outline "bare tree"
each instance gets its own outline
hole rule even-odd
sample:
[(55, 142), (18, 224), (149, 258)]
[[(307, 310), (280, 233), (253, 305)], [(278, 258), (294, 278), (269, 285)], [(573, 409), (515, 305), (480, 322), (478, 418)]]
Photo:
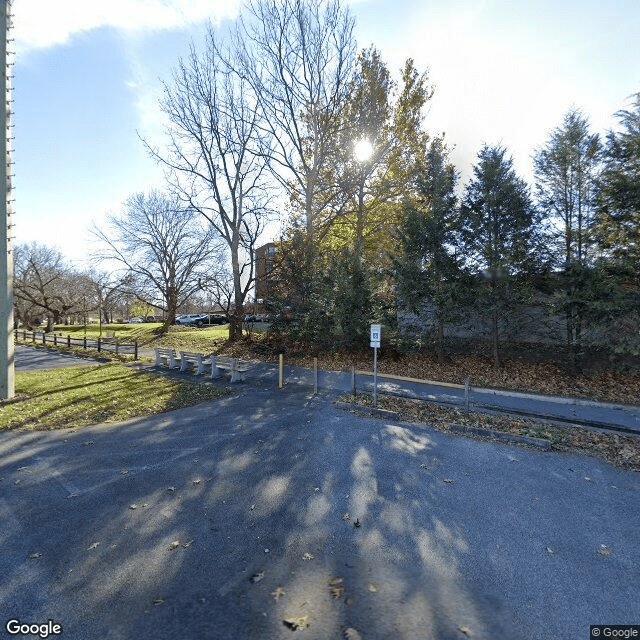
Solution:
[(345, 105), (355, 57), (354, 18), (339, 0), (258, 0), (249, 3), (249, 16), (242, 19), (236, 42), (242, 74), (250, 83), (262, 117), (258, 124), (271, 145), (262, 151), (269, 159), (273, 175), (303, 208), (308, 241), (313, 243), (319, 220), (336, 207), (342, 196), (340, 185), (328, 186), (323, 174), (332, 173), (331, 166), (339, 144), (344, 119), (339, 116)]
[(165, 328), (175, 323), (176, 309), (201, 288), (201, 283), (216, 270), (221, 259), (221, 250), (216, 245), (210, 229), (204, 228), (196, 211), (184, 208), (177, 198), (168, 196), (158, 191), (152, 191), (147, 195), (140, 193), (132, 196), (126, 201), (122, 215), (108, 217), (108, 230), (102, 230), (94, 225), (92, 232), (96, 238), (102, 242), (104, 248), (98, 257), (103, 260), (113, 260), (123, 265), (126, 274), (130, 275), (132, 284), (129, 288), (139, 300), (165, 312)]
[(229, 48), (224, 50), (218, 45), (211, 26), (207, 34), (205, 50), (200, 56), (192, 45), (189, 58), (180, 61), (170, 84), (165, 84), (165, 92), (161, 107), (171, 123), (167, 131), (170, 139), (167, 152), (163, 153), (145, 143), (151, 154), (167, 168), (167, 176), (174, 190), (189, 207), (203, 215), (228, 248), (233, 286), (233, 312), (230, 318), (229, 339), (236, 340), (242, 336), (243, 305), (254, 281), (254, 248), (270, 213), (271, 194), (266, 159), (255, 151), (266, 147), (258, 123), (259, 115), (246, 80), (236, 73), (234, 55)]
[(16, 245), (14, 257), (14, 286), (17, 314), (20, 320), (28, 326), (32, 326), (41, 315), (47, 315), (47, 330), (51, 331), (54, 325), (59, 323), (65, 316), (81, 312), (83, 299), (86, 301), (86, 290), (83, 275), (72, 269), (65, 261), (63, 256), (57, 249), (37, 243), (33, 243), (26, 245)]

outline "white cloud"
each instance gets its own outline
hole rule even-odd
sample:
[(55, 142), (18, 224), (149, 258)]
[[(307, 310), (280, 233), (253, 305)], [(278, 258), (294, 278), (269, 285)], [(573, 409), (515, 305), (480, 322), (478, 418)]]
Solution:
[(102, 27), (110, 27), (127, 32), (168, 30), (180, 28), (208, 19), (215, 21), (236, 17), (241, 0), (110, 0), (103, 2), (92, 0), (65, 0), (61, 3), (50, 0), (13, 0), (15, 46), (18, 53), (63, 44), (77, 34)]

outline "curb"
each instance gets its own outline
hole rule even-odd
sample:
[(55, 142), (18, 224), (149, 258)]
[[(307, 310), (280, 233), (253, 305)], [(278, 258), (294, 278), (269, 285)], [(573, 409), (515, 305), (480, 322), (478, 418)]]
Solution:
[(544, 451), (550, 451), (552, 448), (552, 441), (545, 439), (508, 433), (487, 429), (452, 423), (447, 426), (447, 430), (456, 433), (476, 435), (491, 438), (502, 442), (511, 443), (517, 443), (529, 445)]
[(349, 403), (340, 401), (333, 403), (337, 408), (348, 411), (352, 410), (356, 410), (360, 413), (363, 413), (370, 416), (392, 420), (399, 420), (399, 413), (397, 412), (371, 407), (368, 407), (353, 403)]

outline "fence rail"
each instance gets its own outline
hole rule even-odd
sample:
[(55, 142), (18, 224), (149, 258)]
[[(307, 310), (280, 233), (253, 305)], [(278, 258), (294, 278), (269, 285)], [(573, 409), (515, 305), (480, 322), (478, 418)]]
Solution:
[(94, 339), (85, 336), (81, 338), (68, 335), (64, 336), (53, 333), (39, 332), (32, 332), (16, 329), (14, 333), (17, 340), (21, 337), (24, 342), (29, 341), (45, 345), (52, 344), (55, 346), (78, 346), (84, 349), (93, 349), (99, 352), (106, 351), (118, 354), (132, 354), (137, 361), (138, 357), (138, 343), (136, 339), (134, 342), (126, 342), (114, 337), (105, 337)]

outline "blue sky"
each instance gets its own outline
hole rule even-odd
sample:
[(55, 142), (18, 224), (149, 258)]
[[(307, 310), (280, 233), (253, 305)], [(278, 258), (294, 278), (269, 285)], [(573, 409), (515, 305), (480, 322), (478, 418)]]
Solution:
[[(238, 0), (62, 0), (14, 0), (16, 64), (14, 68), (15, 202), (18, 243), (36, 241), (56, 246), (80, 266), (90, 265), (92, 249), (87, 227), (119, 209), (130, 194), (162, 183), (162, 172), (145, 152), (138, 135), (162, 145), (162, 119), (157, 105), (162, 89), (160, 79), (168, 80), (180, 56), (186, 56), (191, 39), (200, 46), (207, 21), (233, 20), (238, 11)], [(531, 156), (572, 105), (582, 108), (594, 130), (603, 133), (615, 125), (614, 112), (626, 105), (629, 95), (640, 91), (640, 3), (634, 0), (360, 0), (349, 2), (357, 21), (356, 36), (360, 48), (375, 44), (394, 73), (411, 56), (420, 70), (428, 67), (435, 92), (424, 121), (430, 132), (445, 132), (449, 144), (455, 146), (452, 158), (465, 179), (483, 142), (504, 144), (513, 156), (519, 174), (531, 181)]]

